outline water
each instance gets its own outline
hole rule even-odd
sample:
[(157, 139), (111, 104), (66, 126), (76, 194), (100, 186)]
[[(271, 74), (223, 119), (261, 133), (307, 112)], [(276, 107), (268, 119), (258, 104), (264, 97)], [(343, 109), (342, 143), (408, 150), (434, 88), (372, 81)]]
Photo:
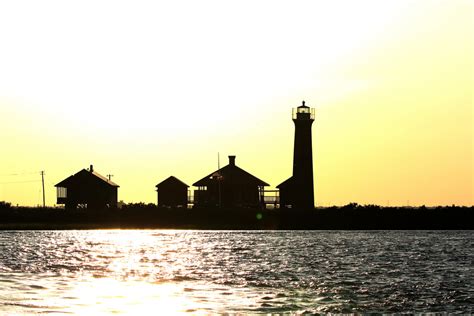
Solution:
[(16, 315), (50, 313), (61, 314), (181, 314), (237, 313), (248, 314), (288, 313), (423, 312), (474, 313), (474, 233), (469, 231), (462, 232), (444, 231), (431, 232), (419, 231), (362, 232), (286, 231), (261, 232), (249, 231), (236, 232), (222, 231), (169, 231), (157, 230), (135, 231), (5, 231), (0, 233), (0, 314)]

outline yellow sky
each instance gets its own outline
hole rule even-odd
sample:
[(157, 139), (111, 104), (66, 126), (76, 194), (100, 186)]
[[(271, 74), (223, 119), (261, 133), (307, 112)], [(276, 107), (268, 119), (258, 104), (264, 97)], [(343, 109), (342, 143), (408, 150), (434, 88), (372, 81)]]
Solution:
[(156, 202), (155, 185), (172, 174), (190, 185), (217, 168), (217, 151), (225, 165), (229, 154), (237, 155), (237, 164), (275, 187), (291, 175), (294, 128), (290, 111), (304, 100), (317, 111), (313, 134), (316, 205), (341, 205), (351, 202), (399, 205), (474, 204), (473, 173), (473, 2), (468, 0), (420, 1), (212, 1), (80, 1), (16, 1), (0, 3), (0, 199), (23, 205), (41, 204), (40, 170), (46, 170), (47, 205), (55, 204), (54, 184), (92, 163), (100, 174), (112, 174), (119, 185), (119, 199), (129, 202)]

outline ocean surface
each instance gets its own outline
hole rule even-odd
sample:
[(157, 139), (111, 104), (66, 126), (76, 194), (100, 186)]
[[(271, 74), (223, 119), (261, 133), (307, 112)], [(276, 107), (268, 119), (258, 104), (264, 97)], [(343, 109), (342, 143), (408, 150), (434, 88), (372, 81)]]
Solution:
[(157, 230), (93, 230), (88, 231), (0, 231), (0, 314), (10, 315), (41, 314), (73, 314), (84, 315), (107, 314), (156, 314), (160, 315), (226, 313), (253, 314), (290, 313), (406, 313), (421, 312), (474, 313), (474, 231), (191, 231)]

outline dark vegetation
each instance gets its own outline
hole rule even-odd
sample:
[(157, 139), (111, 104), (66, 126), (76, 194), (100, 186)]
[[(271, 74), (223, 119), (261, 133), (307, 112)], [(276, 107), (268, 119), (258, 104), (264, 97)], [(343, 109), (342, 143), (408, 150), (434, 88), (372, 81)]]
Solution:
[(143, 228), (184, 229), (233, 229), (237, 230), (268, 229), (274, 229), (371, 230), (396, 229), (474, 229), (474, 207), (449, 206), (437, 207), (382, 207), (375, 205), (360, 205), (352, 203), (342, 207), (334, 207), (317, 208), (309, 210), (283, 209), (270, 210), (225, 208), (217, 209), (188, 209), (178, 208), (174, 209), (160, 208), (153, 204), (145, 204), (141, 203), (124, 205), (121, 209), (104, 209), (100, 210), (80, 209), (69, 211), (59, 208), (44, 208), (14, 207), (5, 202), (0, 202), (0, 229), (139, 229)]

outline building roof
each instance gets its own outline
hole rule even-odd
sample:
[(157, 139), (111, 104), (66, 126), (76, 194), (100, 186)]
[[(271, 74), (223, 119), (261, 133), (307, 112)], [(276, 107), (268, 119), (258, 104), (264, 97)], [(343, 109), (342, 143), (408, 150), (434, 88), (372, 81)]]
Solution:
[(166, 183), (171, 182), (177, 183), (184, 186), (189, 187), (189, 186), (177, 178), (173, 176), (171, 176), (156, 185), (156, 187), (162, 186), (161, 185)]
[(289, 178), (278, 185), (277, 184), (276, 188), (283, 188), (287, 187), (292, 184), (293, 180), (293, 176)]
[(230, 163), (222, 168), (215, 171), (211, 173), (205, 177), (194, 183), (193, 186), (205, 186), (209, 185), (211, 181), (215, 181), (216, 177), (222, 177), (223, 181), (226, 179), (231, 179), (236, 182), (245, 183), (253, 183), (259, 186), (269, 186), (269, 184), (263, 181), (244, 170), (240, 168), (234, 164)]
[(72, 175), (68, 177), (55, 185), (55, 187), (66, 187), (71, 181), (74, 176), (75, 175)]
[(105, 177), (94, 171), (90, 171), (85, 169), (82, 169), (82, 170), (73, 175), (72, 175), (60, 182), (55, 185), (55, 187), (67, 187), (74, 181), (80, 177), (86, 176), (90, 177), (91, 176), (110, 186), (115, 187), (120, 187), (117, 184)]

